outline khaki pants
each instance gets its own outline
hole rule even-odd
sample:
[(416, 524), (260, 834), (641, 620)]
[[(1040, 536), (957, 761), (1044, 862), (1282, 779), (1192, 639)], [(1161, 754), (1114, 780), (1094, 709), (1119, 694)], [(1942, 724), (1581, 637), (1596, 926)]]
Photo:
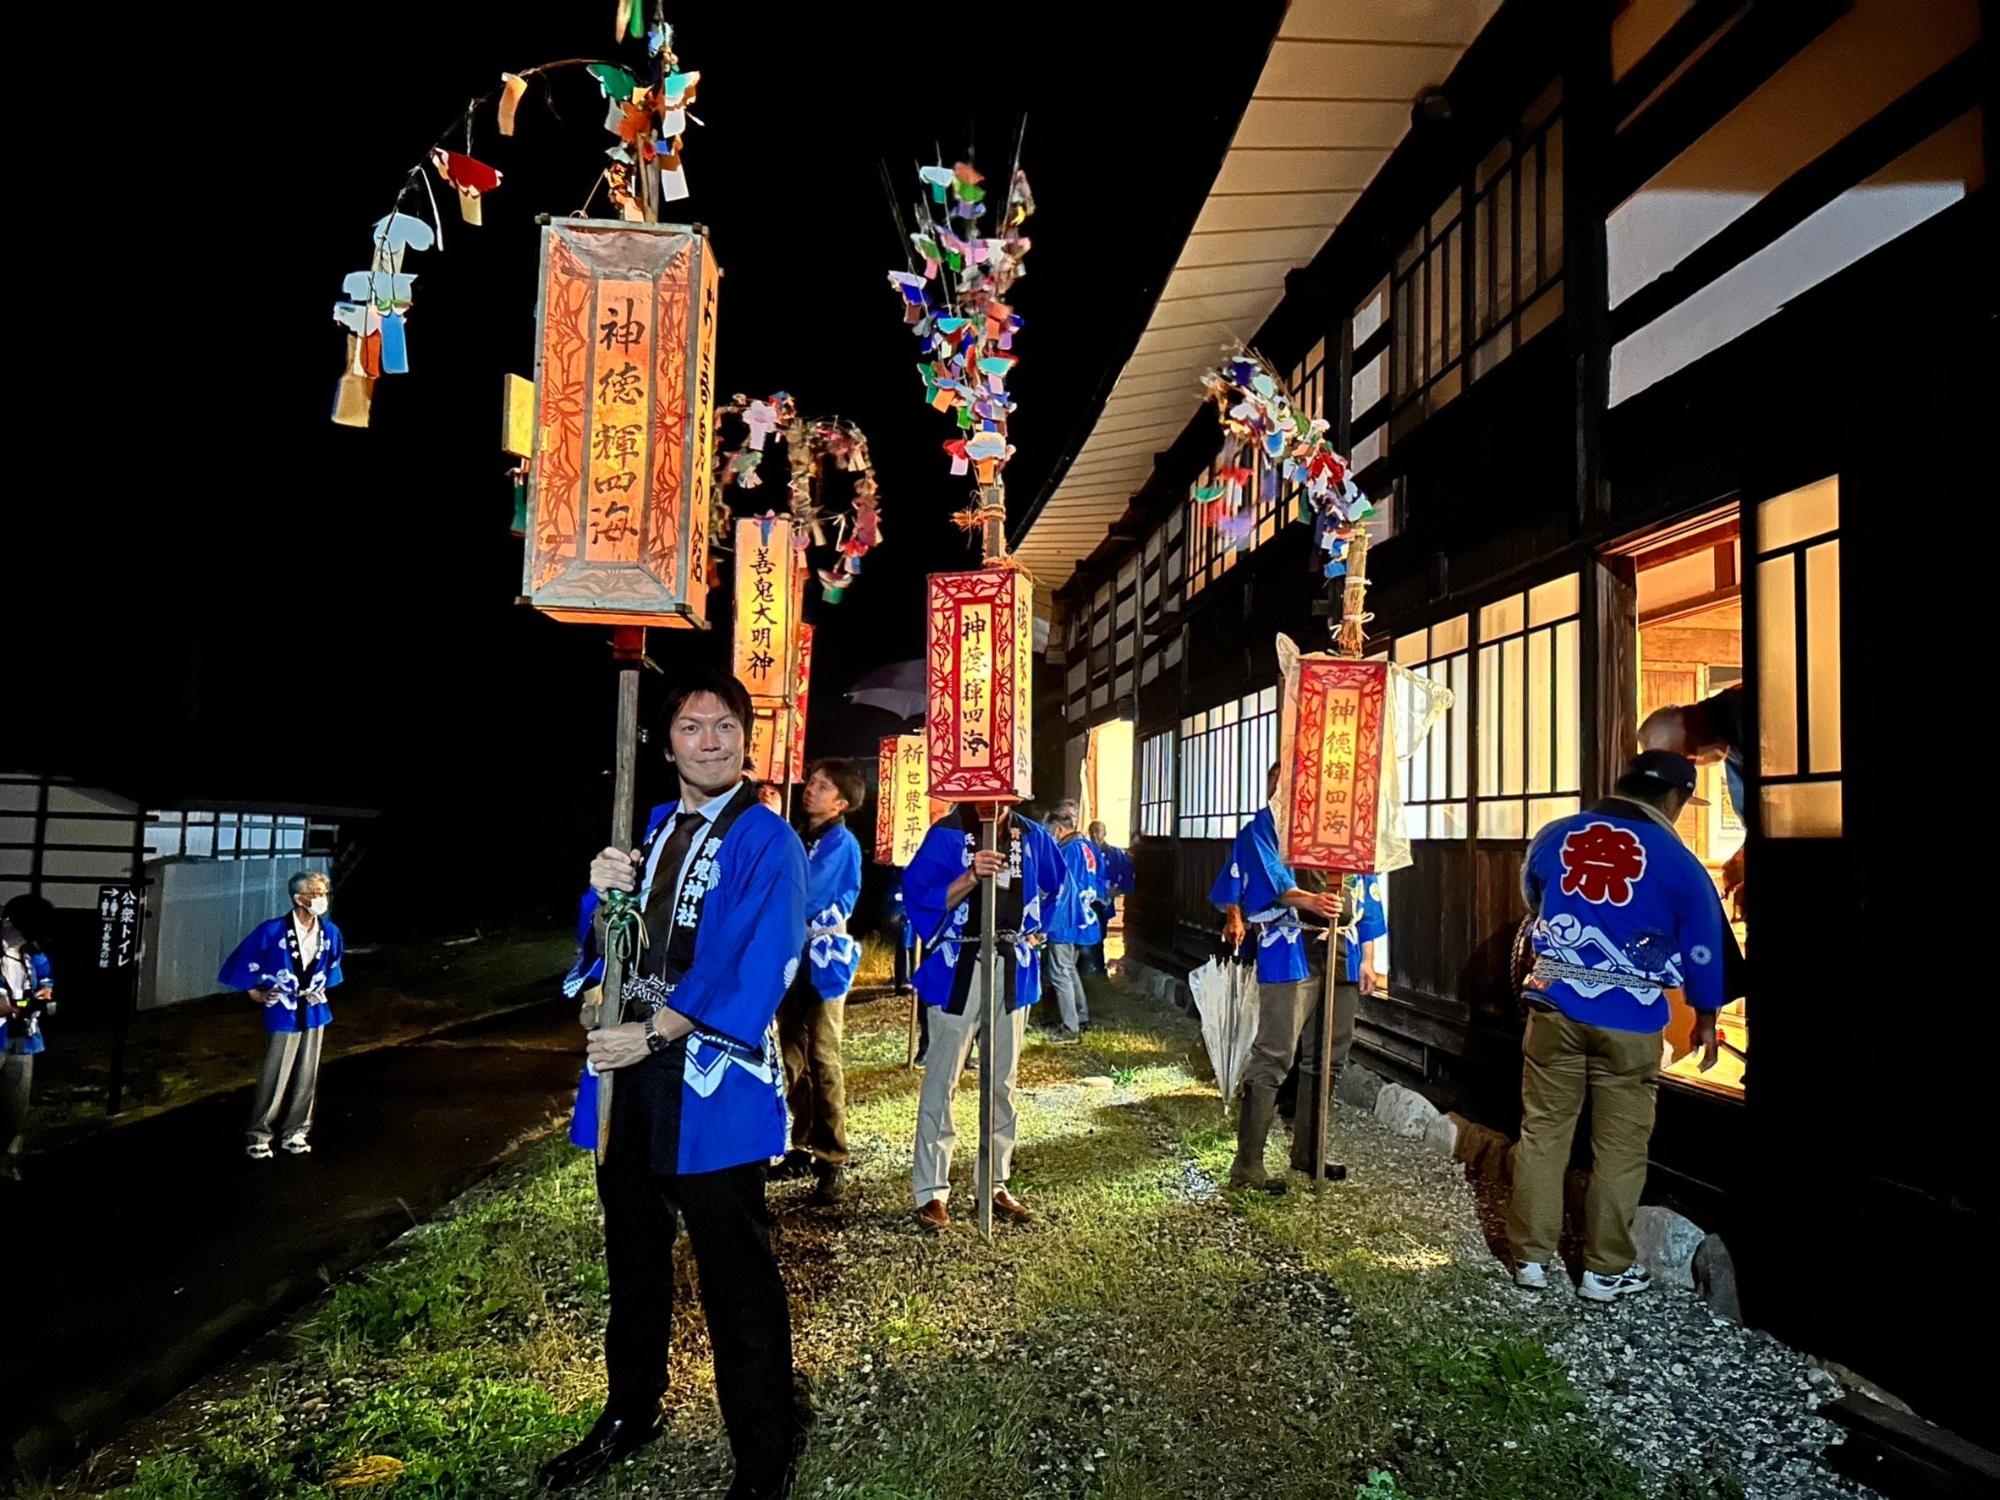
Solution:
[(1649, 1143), (1654, 1123), (1661, 1048), (1661, 1033), (1614, 1030), (1577, 1022), (1555, 1011), (1535, 1008), (1530, 1013), (1524, 1038), (1523, 1119), (1515, 1160), (1507, 1233), (1518, 1263), (1545, 1263), (1555, 1258), (1562, 1227), (1565, 1179), (1574, 1133), (1586, 1099), (1590, 1104), (1592, 1163), (1585, 1208), (1585, 1269), (1607, 1276), (1624, 1272), (1637, 1261), (1630, 1230), (1647, 1176)]
[(790, 1144), (793, 1149), (809, 1151), (818, 1162), (843, 1166), (848, 1160), (845, 1114), (844, 1065), (842, 1055), (845, 997), (822, 1000), (803, 972), (784, 998), (777, 1016), (791, 1122)]
[[(952, 1100), (978, 1029), (983, 985), (975, 975), (964, 1014), (955, 1016), (940, 1008), (929, 1008), (929, 1038), (920, 1097), (912, 1178), (915, 1206), (949, 1198), (950, 1170), (956, 1137)], [(997, 1015), (992, 1060), (995, 1076), (993, 1118), (994, 1186), (1003, 1188), (1009, 1181), (1017, 1134), (1016, 1069), (1025, 1030), (1026, 1008)]]
[(249, 1145), (270, 1145), (275, 1132), (281, 1140), (305, 1139), (311, 1128), (325, 1027), (314, 1027), (298, 1032), (269, 1032), (267, 1050), (254, 1095), (246, 1134)]

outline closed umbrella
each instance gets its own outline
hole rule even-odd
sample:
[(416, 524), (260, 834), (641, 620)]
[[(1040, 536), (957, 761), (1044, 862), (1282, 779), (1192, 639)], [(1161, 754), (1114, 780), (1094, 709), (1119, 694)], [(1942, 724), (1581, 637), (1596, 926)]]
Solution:
[(1229, 959), (1211, 959), (1190, 974), (1189, 981), (1206, 1046), (1226, 1108), (1234, 1096), (1248, 1060), (1256, 1034), (1258, 1015), (1258, 992), (1254, 966)]

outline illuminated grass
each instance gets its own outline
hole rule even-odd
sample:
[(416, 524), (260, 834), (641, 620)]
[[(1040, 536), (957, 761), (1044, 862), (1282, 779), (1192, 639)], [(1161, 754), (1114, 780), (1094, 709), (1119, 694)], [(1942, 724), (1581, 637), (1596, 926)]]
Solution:
[[(801, 1367), (813, 1377), (821, 1419), (798, 1484), (800, 1496), (879, 1500), (984, 1496), (1145, 1497), (1639, 1497), (1640, 1486), (1581, 1413), (1574, 1390), (1464, 1242), (1465, 1223), (1442, 1224), (1386, 1170), (1322, 1197), (1218, 1194), (1233, 1148), (1193, 1024), (1129, 993), (1092, 986), (1099, 1026), (1081, 1047), (1032, 1040), (1023, 1061), (1022, 1145), (1013, 1184), (1039, 1217), (984, 1244), (963, 1221), (934, 1238), (910, 1224), (908, 1174), (918, 1075), (904, 1069), (906, 1011), (893, 1001), (854, 1007), (848, 1049), (855, 1200), (838, 1214), (805, 1206), (806, 1184), (773, 1187)], [(367, 1458), (403, 1464), (388, 1493), (401, 1497), (523, 1494), (535, 1461), (570, 1442), (596, 1414), (605, 1290), (589, 1160), (554, 1141), (372, 1270), (339, 1286), (298, 1329), (296, 1359), (239, 1377), (226, 1399), (184, 1405), (89, 1471), (126, 1483), (125, 1500), (353, 1494), (330, 1483)], [(669, 1437), (592, 1494), (690, 1493), (726, 1482), (705, 1334), (693, 1313), (677, 1322)], [(961, 1182), (969, 1181), (976, 1101), (969, 1077), (960, 1097)], [(50, 1495), (100, 1494), (83, 1479)], [(1343, 1116), (1363, 1151), (1370, 1126)], [(1692, 1479), (1676, 1495), (1710, 1494)]]

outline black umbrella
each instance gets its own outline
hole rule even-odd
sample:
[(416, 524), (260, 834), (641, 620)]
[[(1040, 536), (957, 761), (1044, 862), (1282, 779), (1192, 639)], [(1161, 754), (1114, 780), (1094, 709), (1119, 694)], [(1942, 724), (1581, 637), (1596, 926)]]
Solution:
[(846, 696), (851, 703), (879, 708), (899, 719), (910, 719), (922, 715), (926, 705), (926, 687), (924, 663), (918, 659), (886, 666), (862, 678)]

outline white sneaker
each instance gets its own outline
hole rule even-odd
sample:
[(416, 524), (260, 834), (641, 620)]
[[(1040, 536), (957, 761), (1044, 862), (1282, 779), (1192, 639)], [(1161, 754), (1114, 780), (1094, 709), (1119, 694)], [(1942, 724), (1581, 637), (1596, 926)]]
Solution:
[(1534, 1262), (1525, 1262), (1516, 1267), (1513, 1274), (1514, 1283), (1525, 1290), (1542, 1291), (1548, 1289), (1549, 1283), (1546, 1266), (1542, 1263)]
[(250, 1143), (246, 1147), (246, 1155), (253, 1160), (269, 1160), (273, 1158), (273, 1152), (271, 1146), (266, 1142)]
[(1600, 1303), (1609, 1303), (1620, 1297), (1644, 1292), (1650, 1288), (1650, 1276), (1644, 1267), (1635, 1264), (1624, 1272), (1602, 1277), (1594, 1272), (1586, 1271), (1578, 1288), (1578, 1297)]
[(286, 1139), (282, 1144), (282, 1148), (287, 1154), (298, 1155), (310, 1154), (312, 1149), (307, 1139), (303, 1136)]

